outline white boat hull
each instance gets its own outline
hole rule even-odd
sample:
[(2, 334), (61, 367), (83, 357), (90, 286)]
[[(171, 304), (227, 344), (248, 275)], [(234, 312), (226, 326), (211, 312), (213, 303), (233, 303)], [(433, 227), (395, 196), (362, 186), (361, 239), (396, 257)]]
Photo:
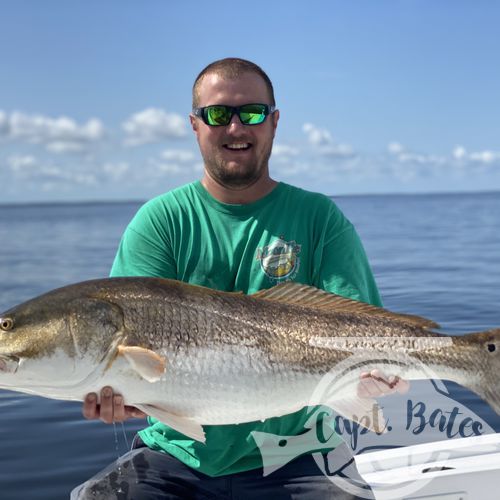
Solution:
[(442, 441), (361, 454), (355, 458), (359, 472), (372, 487), (377, 500), (474, 500), (479, 498), (483, 500), (498, 500), (500, 496), (500, 433), (474, 437)]

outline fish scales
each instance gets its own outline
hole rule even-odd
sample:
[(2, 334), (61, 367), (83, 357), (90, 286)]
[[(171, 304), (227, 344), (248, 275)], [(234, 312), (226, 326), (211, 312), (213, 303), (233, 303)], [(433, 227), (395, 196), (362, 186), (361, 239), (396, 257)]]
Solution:
[(437, 325), (423, 318), (391, 312), (299, 284), (289, 283), (249, 296), (239, 293), (227, 293), (161, 278), (110, 278), (71, 285), (35, 298), (0, 315), (0, 387), (62, 399), (82, 399), (86, 393), (110, 384), (123, 395), (126, 403), (135, 406), (196, 439), (204, 440), (201, 425), (245, 422), (289, 413), (309, 404), (328, 404), (350, 418), (357, 418), (344, 403), (351, 399), (359, 407), (368, 408), (373, 401), (363, 401), (354, 393), (327, 394), (328, 400), (310, 399), (323, 376), (353, 358), (357, 370), (368, 370), (385, 365), (398, 376), (410, 378), (430, 377), (420, 368), (424, 365), (440, 378), (453, 380), (474, 390), (499, 413), (498, 376), (500, 372), (499, 349), (499, 329), (458, 338), (436, 332)]

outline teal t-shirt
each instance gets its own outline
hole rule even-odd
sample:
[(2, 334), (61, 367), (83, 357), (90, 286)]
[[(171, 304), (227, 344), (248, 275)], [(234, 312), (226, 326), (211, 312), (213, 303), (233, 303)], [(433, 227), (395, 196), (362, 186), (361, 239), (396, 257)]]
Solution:
[[(267, 196), (251, 204), (235, 205), (218, 202), (198, 181), (161, 195), (142, 206), (125, 231), (112, 267), (111, 276), (152, 276), (170, 278), (225, 291), (241, 291), (247, 294), (271, 287), (283, 281), (295, 281), (376, 305), (381, 305), (380, 297), (362, 245), (353, 226), (328, 197), (280, 183)], [(139, 433), (149, 448), (170, 453), (191, 467), (212, 476), (234, 473), (261, 467), (263, 459), (250, 432), (257, 431), (283, 436), (294, 436), (305, 432), (304, 424), (310, 416), (310, 410), (304, 409), (292, 414), (261, 421), (233, 425), (205, 426), (206, 444), (196, 442), (152, 418), (148, 419), (150, 426)]]

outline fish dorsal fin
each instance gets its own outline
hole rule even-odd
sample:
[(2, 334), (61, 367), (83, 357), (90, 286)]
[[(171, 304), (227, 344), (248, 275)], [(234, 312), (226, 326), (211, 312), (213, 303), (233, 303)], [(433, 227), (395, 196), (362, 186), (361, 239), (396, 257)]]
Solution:
[(269, 289), (259, 291), (251, 295), (252, 297), (265, 300), (335, 312), (355, 313), (365, 315), (383, 317), (409, 325), (425, 328), (439, 328), (438, 324), (428, 319), (414, 315), (394, 313), (383, 308), (375, 306), (362, 302), (324, 291), (315, 287), (293, 282), (287, 282), (275, 286)]

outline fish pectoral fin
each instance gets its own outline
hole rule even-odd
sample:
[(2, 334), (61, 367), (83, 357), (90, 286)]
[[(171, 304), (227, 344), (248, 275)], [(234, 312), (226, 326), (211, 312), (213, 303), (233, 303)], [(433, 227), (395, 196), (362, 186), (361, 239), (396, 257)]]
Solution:
[(141, 377), (150, 382), (157, 382), (165, 372), (166, 368), (166, 359), (153, 351), (148, 349), (136, 346), (130, 346), (118, 345), (118, 354), (124, 357), (128, 361), (131, 366)]
[(375, 399), (363, 397), (354, 396), (331, 401), (327, 404), (332, 407), (334, 411), (341, 415), (378, 434), (387, 433), (386, 421), (381, 408)]
[(153, 405), (142, 404), (140, 405), (133, 405), (135, 406), (145, 413), (154, 418), (169, 426), (175, 430), (197, 441), (204, 443), (206, 440), (205, 433), (201, 425), (195, 421), (191, 419), (173, 414), (163, 408)]

